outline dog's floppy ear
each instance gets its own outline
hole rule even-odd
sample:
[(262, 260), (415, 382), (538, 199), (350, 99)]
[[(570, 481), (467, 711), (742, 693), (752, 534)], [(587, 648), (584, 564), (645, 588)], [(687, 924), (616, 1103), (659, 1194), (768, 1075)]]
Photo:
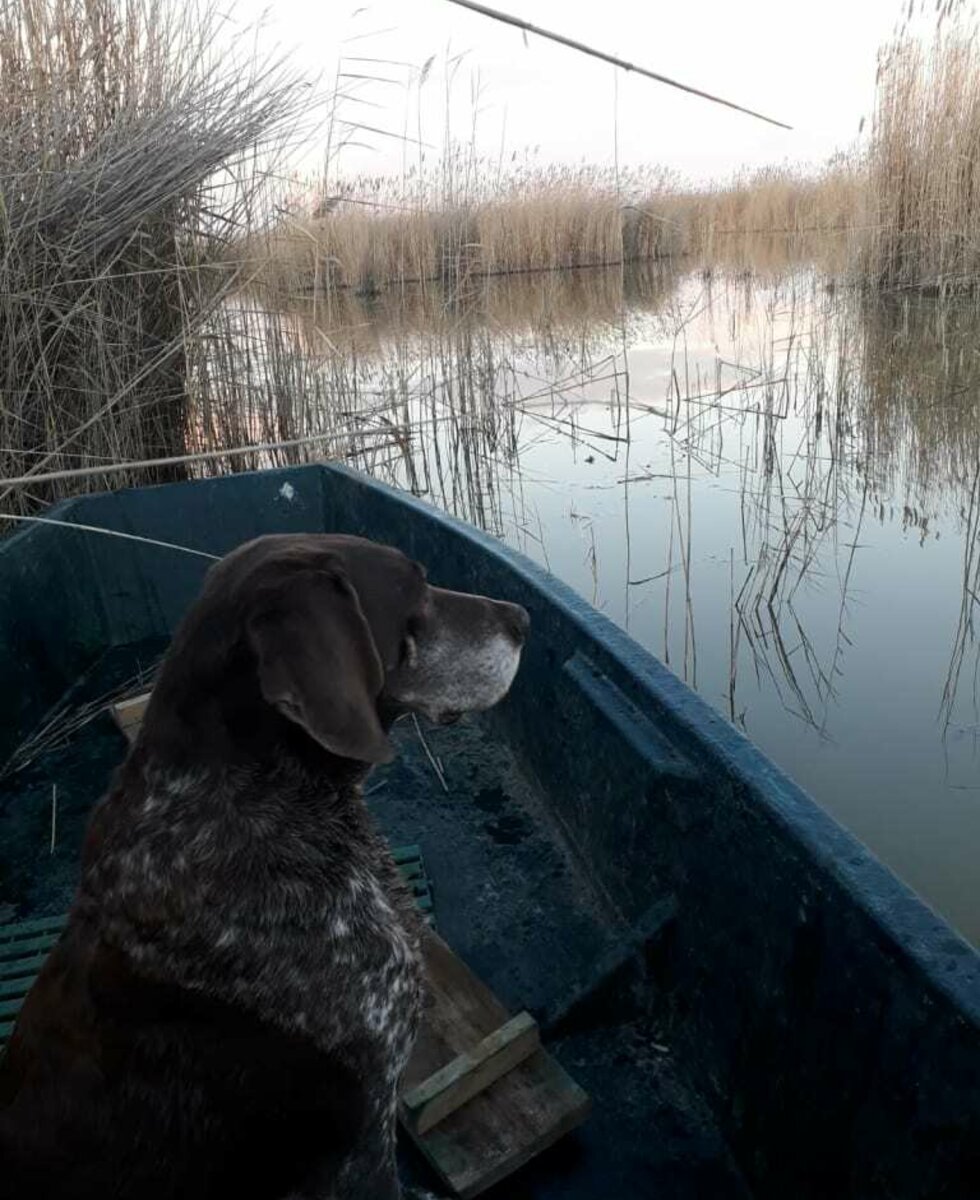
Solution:
[(247, 622), (249, 640), (257, 659), (260, 688), (264, 699), (329, 751), (343, 757), (377, 764), (394, 758), (394, 750), (379, 722), (375, 704), (384, 684), (384, 669), (356, 592), (339, 566), (291, 573), (271, 594), (267, 592)]

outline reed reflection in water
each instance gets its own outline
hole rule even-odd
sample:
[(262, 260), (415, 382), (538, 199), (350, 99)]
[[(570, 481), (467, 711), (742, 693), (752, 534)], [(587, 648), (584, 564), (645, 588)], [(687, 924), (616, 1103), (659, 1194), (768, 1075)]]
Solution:
[[(980, 942), (980, 909), (975, 864), (980, 846), (980, 659), (973, 608), (980, 598), (980, 374), (977, 312), (921, 300), (881, 302), (834, 285), (802, 256), (769, 258), (759, 272), (738, 255), (707, 270), (596, 270), (465, 281), (452, 293), (433, 286), (365, 299), (350, 294), (299, 301), (275, 318), (269, 353), (281, 355), (293, 384), (278, 435), (335, 430), (330, 450), (513, 543), (580, 591), (720, 709), (967, 935)], [(320, 455), (316, 446), (278, 456), (291, 461)]]

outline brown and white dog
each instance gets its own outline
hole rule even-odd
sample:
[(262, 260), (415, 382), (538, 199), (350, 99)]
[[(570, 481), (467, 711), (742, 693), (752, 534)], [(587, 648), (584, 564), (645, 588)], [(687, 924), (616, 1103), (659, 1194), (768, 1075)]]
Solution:
[(428, 586), (423, 569), (396, 550), (354, 537), (284, 534), (251, 541), (214, 566), (164, 660), (138, 740), (90, 822), (79, 887), (68, 926), (25, 1002), (0, 1071), (0, 1196), (42, 1200), (279, 1200), (326, 1197), (389, 1200), (400, 1195), (395, 1163), (395, 1091), (420, 1017), (421, 977), (416, 912), (362, 800), (360, 784), (371, 765), (394, 757), (386, 730), (399, 714), (418, 711), (439, 722), (496, 704), (514, 680), (529, 621), (521, 606)]

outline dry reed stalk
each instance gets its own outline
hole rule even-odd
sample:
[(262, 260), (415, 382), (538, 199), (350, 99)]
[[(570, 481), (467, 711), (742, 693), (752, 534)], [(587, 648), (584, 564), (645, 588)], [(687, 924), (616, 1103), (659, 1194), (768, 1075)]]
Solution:
[[(185, 452), (186, 424), (193, 409), (195, 340), (235, 278), (217, 263), (217, 249), (247, 216), (261, 181), (236, 174), (259, 144), (269, 150), (280, 129), (300, 116), (309, 98), (276, 63), (243, 63), (236, 52), (217, 54), (217, 10), (175, 7), (158, 0), (0, 0), (0, 321), (4, 350), (0, 371), (0, 477), (30, 475), (104, 462), (175, 457)], [(0, 492), (4, 500), (26, 511), (77, 488), (106, 485), (96, 476), (86, 480)], [(151, 475), (156, 480), (181, 477), (179, 464)], [(112, 480), (116, 483), (148, 482), (145, 475)]]
[(942, 5), (933, 42), (926, 44), (904, 32), (879, 54), (877, 95), (868, 163), (869, 219), (861, 244), (856, 273), (862, 281), (880, 289), (917, 289), (941, 295), (975, 289), (980, 281), (980, 43), (975, 16), (956, 5)]

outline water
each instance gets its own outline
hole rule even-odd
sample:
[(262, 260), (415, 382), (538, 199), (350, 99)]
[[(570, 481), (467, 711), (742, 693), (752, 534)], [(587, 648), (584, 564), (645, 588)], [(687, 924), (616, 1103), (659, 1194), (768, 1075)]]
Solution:
[(437, 290), (296, 309), (288, 320), (294, 350), (314, 356), (330, 404), (391, 436), (349, 449), (356, 464), (490, 530), (560, 576), (696, 688), (966, 936), (980, 944), (980, 815), (978, 649), (972, 615), (980, 596), (980, 341), (974, 313), (920, 301), (873, 302), (828, 284), (815, 268), (785, 263), (773, 270), (656, 271), (626, 278), (616, 269), (475, 283), (454, 297)]

